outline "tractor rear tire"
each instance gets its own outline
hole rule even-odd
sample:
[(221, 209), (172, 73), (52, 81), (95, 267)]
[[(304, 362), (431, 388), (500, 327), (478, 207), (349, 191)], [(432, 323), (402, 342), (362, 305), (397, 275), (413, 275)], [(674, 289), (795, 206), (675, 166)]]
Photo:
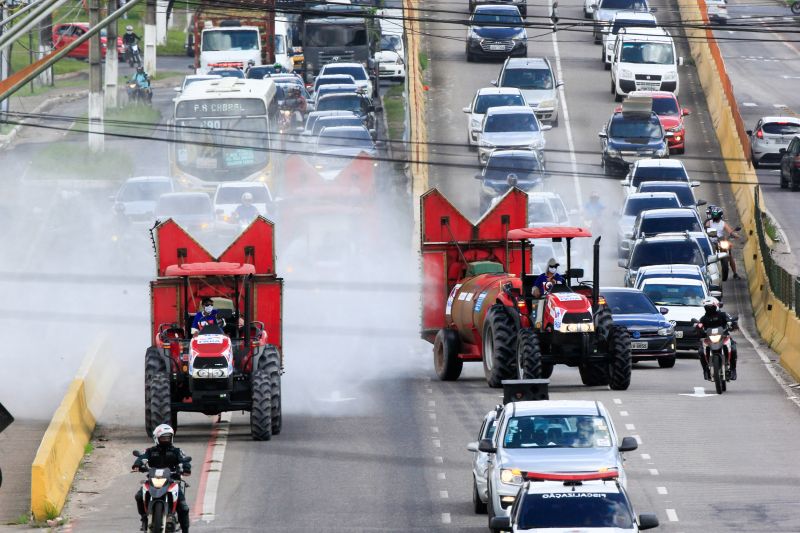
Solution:
[(252, 403), (250, 416), (251, 436), (254, 440), (261, 441), (270, 441), (272, 434), (272, 420), (271, 389), (269, 370), (266, 362), (262, 360), (259, 363), (257, 368), (253, 370), (252, 379)]
[(270, 379), (271, 422), (272, 435), (279, 435), (282, 428), (281, 380), (281, 375), (280, 356), (276, 348), (272, 346), (268, 346), (265, 351), (266, 357), (266, 363)]
[(541, 378), (544, 379), (549, 379), (552, 375), (554, 369), (554, 365), (550, 363), (542, 363), (542, 369)]
[(583, 385), (588, 386), (601, 386), (608, 385), (609, 381), (608, 369), (605, 364), (586, 363), (579, 366), (579, 372)]
[(460, 339), (458, 334), (455, 330), (449, 329), (440, 329), (435, 338), (433, 350), (434, 358), (434, 367), (438, 377), (442, 381), (453, 381), (458, 379), (463, 369), (463, 360), (459, 358), (460, 346)]
[(609, 386), (610, 390), (627, 390), (630, 386), (632, 370), (632, 364), (630, 336), (628, 332), (625, 328), (617, 326), (613, 328), (608, 340), (609, 355), (610, 359), (608, 366)]
[(171, 395), (169, 374), (163, 370), (152, 374), (146, 384), (146, 389), (149, 389), (150, 407), (149, 427), (148, 436), (152, 437), (152, 430), (162, 424), (171, 424), (173, 421), (171, 405)]
[(607, 341), (613, 326), (613, 319), (611, 311), (605, 307), (598, 310), (595, 319), (595, 329), (596, 333), (600, 339)]
[(541, 379), (543, 367), (541, 350), (538, 338), (531, 330), (525, 329), (520, 329), (517, 340), (517, 367), (519, 379)]
[(483, 331), (483, 363), (485, 376), (489, 387), (498, 388), (502, 386), (502, 380), (515, 378), (517, 327), (505, 306), (496, 303), (488, 312), (485, 321)]

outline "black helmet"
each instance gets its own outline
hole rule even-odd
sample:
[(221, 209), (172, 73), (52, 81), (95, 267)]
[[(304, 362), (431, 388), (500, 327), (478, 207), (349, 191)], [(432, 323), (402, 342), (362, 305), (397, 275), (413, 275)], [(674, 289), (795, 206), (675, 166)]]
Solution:
[(142, 66), (137, 66), (137, 73), (144, 73), (144, 67)]
[(703, 306), (707, 314), (708, 313), (716, 313), (719, 308), (719, 304), (718, 300), (714, 297), (708, 297), (703, 300)]

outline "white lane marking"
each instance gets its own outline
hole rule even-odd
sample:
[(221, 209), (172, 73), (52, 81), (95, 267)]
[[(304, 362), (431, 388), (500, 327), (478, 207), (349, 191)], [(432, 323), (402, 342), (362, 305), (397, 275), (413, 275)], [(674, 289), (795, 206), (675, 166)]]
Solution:
[(758, 107), (758, 104), (750, 102), (743, 102), (741, 105), (744, 107)]
[(642, 459), (646, 461), (647, 461), (651, 460), (651, 456), (649, 454), (643, 453), (642, 452), (641, 457)]
[(449, 498), (449, 494), (447, 490), (440, 490), (439, 493), (440, 498), (444, 499), (448, 499)]
[(431, 428), (431, 432), (434, 433), (439, 433), (439, 428), (435, 426), (432, 426)]
[(672, 522), (678, 522), (679, 520), (676, 512), (675, 509), (666, 509), (666, 513), (669, 521)]
[(642, 440), (640, 436), (638, 435), (633, 435), (633, 438), (636, 439), (638, 445), (642, 445)]
[(613, 401), (615, 404), (620, 405), (622, 404), (622, 400), (618, 398), (614, 398)]
[(433, 439), (433, 443), (434, 447), (438, 447), (437, 448), (441, 447), (441, 443), (440, 439)]
[(657, 487), (657, 491), (659, 495), (667, 495), (668, 493), (666, 487)]
[(625, 417), (629, 416), (629, 413), (626, 411), (620, 411), (620, 413), (619, 413), (621, 417)]
[(428, 406), (431, 407), (435, 407), (435, 401), (433, 400), (429, 401), (428, 402)]
[(321, 401), (334, 403), (352, 401), (358, 399), (354, 397), (344, 397), (340, 391), (336, 390), (331, 393), (330, 398), (325, 398), (321, 399)]
[(635, 430), (635, 425), (633, 424), (626, 424), (626, 430), (631, 431)]
[(446, 474), (443, 472), (441, 472), (437, 474), (437, 479), (440, 480), (446, 480)]
[(214, 448), (210, 459), (202, 468), (208, 473), (204, 492), (202, 509), (200, 509), (200, 518), (205, 522), (212, 522), (215, 518), (215, 508), (229, 431), (232, 412), (225, 412), (220, 415), (216, 431), (216, 435), (213, 441), (208, 444)]
[(680, 393), (681, 396), (694, 397), (702, 398), (709, 397), (715, 397), (719, 395), (715, 394), (705, 394), (705, 387), (694, 387), (694, 393), (688, 394), (690, 393)]
[(780, 109), (788, 107), (784, 104), (773, 104), (773, 108)]
[(442, 513), (441, 517), (442, 523), (446, 524), (450, 524), (451, 522), (451, 517), (450, 513)]
[(657, 476), (659, 475), (659, 471), (656, 469), (649, 469), (649, 473), (653, 476)]
[(436, 420), (436, 413), (429, 413), (429, 418), (432, 420)]
[(434, 458), (434, 462), (438, 464), (443, 464), (443, 457), (441, 456), (435, 456)]
[[(573, 179), (574, 190), (579, 201), (582, 197), (580, 182), (578, 175), (577, 159), (575, 153), (575, 148), (569, 114), (564, 84), (558, 88), (561, 108), (560, 112), (563, 116), (563, 123), (566, 129), (566, 133), (568, 145), (570, 161)], [(554, 52), (558, 80), (562, 81), (564, 80), (557, 35), (557, 31), (553, 31), (551, 36)], [(548, 0), (550, 12), (552, 12), (553, 6), (553, 0)]]

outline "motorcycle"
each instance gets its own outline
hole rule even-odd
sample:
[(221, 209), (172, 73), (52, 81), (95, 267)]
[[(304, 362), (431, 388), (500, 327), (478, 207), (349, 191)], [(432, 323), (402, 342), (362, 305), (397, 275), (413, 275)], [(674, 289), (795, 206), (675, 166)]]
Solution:
[(280, 111), (279, 124), (280, 134), (289, 134), (297, 131), (303, 124), (303, 114), (298, 110), (283, 109)]
[[(147, 474), (146, 480), (142, 484), (142, 495), (148, 520), (148, 532), (153, 533), (161, 533), (174, 532), (180, 529), (177, 513), (178, 500), (181, 488), (185, 491), (188, 486), (181, 478), (183, 471), (183, 465), (179, 465), (176, 471), (166, 468), (151, 468), (145, 459), (139, 471)], [(135, 449), (132, 454), (137, 458), (142, 454)], [(186, 457), (187, 462), (191, 461), (191, 457)]]
[[(707, 232), (714, 254), (723, 253), (730, 254), (731, 244), (729, 239), (725, 238), (720, 238), (717, 234), (715, 229), (712, 228), (707, 230)], [(730, 260), (728, 255), (720, 261), (721, 277), (722, 281), (726, 281), (728, 279), (730, 266)], [(735, 233), (740, 231), (742, 227), (738, 226), (734, 229)]]
[(738, 321), (737, 317), (732, 317), (725, 327), (703, 328), (702, 323), (693, 318), (693, 322), (697, 328), (701, 330), (701, 340), (702, 355), (705, 359), (712, 376), (717, 394), (721, 394), (726, 391), (727, 383), (730, 379), (730, 365), (733, 346), (729, 332), (738, 328)]
[(127, 61), (130, 67), (136, 67), (141, 66), (142, 63), (140, 54), (138, 44), (134, 43), (126, 46), (126, 53)]
[(127, 94), (129, 103), (141, 102), (150, 104), (152, 100), (152, 92), (149, 86), (145, 87), (141, 87), (137, 81), (131, 79), (126, 82)]
[(790, 3), (790, 8), (792, 13), (796, 15), (800, 14), (800, 0), (790, 0), (789, 5)]

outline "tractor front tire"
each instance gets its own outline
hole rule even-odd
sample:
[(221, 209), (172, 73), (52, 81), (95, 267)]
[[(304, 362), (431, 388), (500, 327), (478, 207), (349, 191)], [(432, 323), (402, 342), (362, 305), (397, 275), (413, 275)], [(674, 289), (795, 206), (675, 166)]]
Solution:
[(269, 371), (266, 361), (261, 360), (252, 375), (252, 403), (250, 417), (251, 435), (254, 440), (261, 441), (270, 441), (272, 434), (272, 422), (271, 387)]
[(604, 307), (597, 311), (595, 318), (595, 330), (598, 337), (604, 341), (607, 341), (613, 327), (613, 319), (611, 311), (608, 308)]
[(608, 369), (606, 365), (593, 363), (584, 363), (579, 366), (579, 372), (583, 385), (588, 386), (601, 386), (608, 385), (609, 381)]
[(541, 350), (538, 338), (535, 333), (527, 329), (521, 329), (518, 334), (517, 343), (517, 367), (519, 379), (541, 379), (543, 368)]
[(152, 374), (146, 384), (146, 396), (149, 396), (150, 404), (149, 419), (149, 425), (148, 436), (152, 438), (152, 430), (162, 424), (171, 424), (173, 420), (171, 405), (171, 395), (169, 375), (165, 371), (161, 371)]
[(268, 346), (265, 351), (266, 357), (266, 363), (270, 380), (271, 423), (271, 429), (272, 435), (279, 435), (282, 428), (281, 380), (281, 375), (280, 356), (276, 348), (272, 346)]
[(441, 381), (453, 381), (458, 379), (463, 369), (463, 360), (459, 358), (460, 346), (460, 341), (458, 333), (454, 330), (450, 329), (440, 329), (435, 338), (433, 350), (434, 356), (434, 365), (437, 375)]
[(154, 374), (163, 371), (163, 360), (160, 355), (158, 348), (154, 347), (147, 348), (145, 359), (144, 386), (145, 423), (146, 430), (150, 436), (155, 428), (152, 424), (151, 415), (151, 390), (148, 384)]
[(505, 306), (496, 303), (487, 313), (483, 329), (483, 363), (485, 376), (489, 387), (500, 388), (504, 379), (513, 379), (515, 375), (517, 329), (514, 321)]
[(628, 331), (624, 327), (613, 327), (608, 340), (608, 345), (610, 361), (608, 365), (609, 387), (612, 390), (627, 390), (630, 386), (632, 370), (631, 343)]

